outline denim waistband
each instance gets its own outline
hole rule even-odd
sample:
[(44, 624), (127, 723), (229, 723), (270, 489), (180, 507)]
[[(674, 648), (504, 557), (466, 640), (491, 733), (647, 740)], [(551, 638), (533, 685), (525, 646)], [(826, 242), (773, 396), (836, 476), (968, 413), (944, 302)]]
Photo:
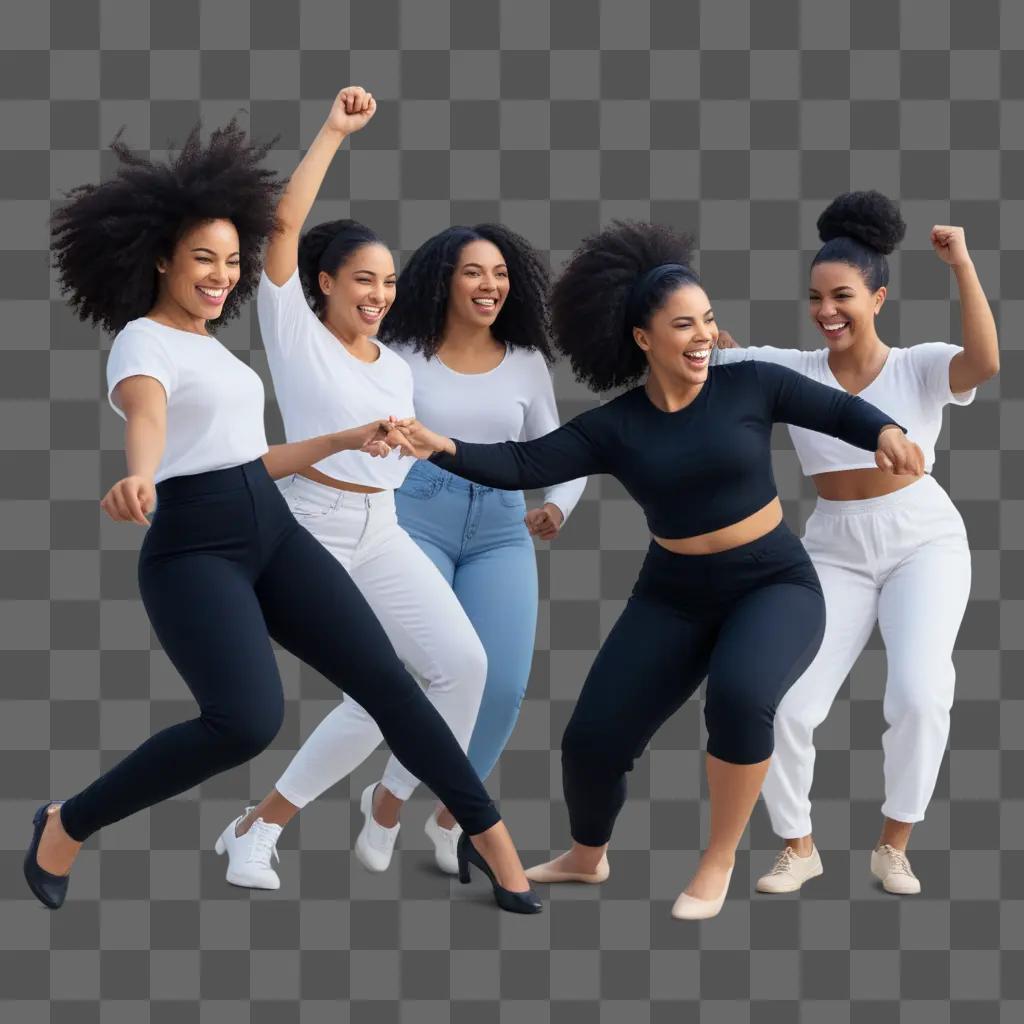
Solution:
[(427, 460), (420, 460), (410, 471), (410, 475), (417, 474), (424, 478), (438, 480), (438, 486), (443, 486), (455, 491), (486, 493), (499, 489), (472, 482), (438, 466), (434, 463)]

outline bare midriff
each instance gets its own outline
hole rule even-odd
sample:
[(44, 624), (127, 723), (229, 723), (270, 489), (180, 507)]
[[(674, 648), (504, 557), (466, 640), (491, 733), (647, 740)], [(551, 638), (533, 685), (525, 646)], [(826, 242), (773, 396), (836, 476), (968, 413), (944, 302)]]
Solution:
[(300, 471), (299, 475), (312, 481), (340, 490), (364, 494), (379, 493), (385, 489), (344, 481), (340, 481), (321, 472), (313, 467), (308, 467)]
[(837, 471), (818, 474), (812, 477), (816, 490), (822, 498), (832, 501), (859, 501), (878, 497), (895, 492), (917, 481), (921, 477), (910, 475), (895, 475), (876, 468)]
[(685, 538), (672, 539), (653, 537), (657, 543), (668, 550), (678, 554), (691, 555), (711, 554), (731, 549), (753, 541), (773, 530), (783, 519), (781, 501), (776, 497), (758, 511), (734, 524), (706, 533)]

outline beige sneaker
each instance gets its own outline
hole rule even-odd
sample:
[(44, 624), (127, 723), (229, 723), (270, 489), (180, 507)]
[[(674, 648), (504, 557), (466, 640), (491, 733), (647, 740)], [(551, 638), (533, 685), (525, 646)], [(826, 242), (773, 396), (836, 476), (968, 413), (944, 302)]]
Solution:
[(883, 887), (887, 892), (895, 894), (918, 894), (921, 890), (920, 881), (914, 874), (905, 852), (887, 844), (883, 844), (872, 851), (870, 866), (872, 874), (881, 880)]
[(823, 875), (823, 867), (817, 847), (813, 845), (811, 854), (805, 857), (798, 855), (792, 847), (786, 846), (778, 856), (771, 870), (759, 878), (756, 884), (756, 890), (763, 893), (784, 893), (798, 891), (805, 881)]

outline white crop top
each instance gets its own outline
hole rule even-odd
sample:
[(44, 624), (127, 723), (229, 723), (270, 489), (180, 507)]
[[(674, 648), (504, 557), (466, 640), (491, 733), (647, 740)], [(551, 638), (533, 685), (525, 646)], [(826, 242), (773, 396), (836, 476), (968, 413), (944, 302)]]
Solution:
[[(492, 370), (481, 373), (462, 373), (451, 369), (436, 356), (428, 359), (409, 345), (401, 344), (393, 347), (411, 369), (415, 385), (415, 406), (418, 419), (431, 429), (444, 435), (478, 443), (494, 443), (504, 441), (532, 440), (556, 430), (560, 425), (549, 369), (540, 352), (507, 346), (503, 361)], [(545, 489), (545, 501), (557, 505), (566, 520), (582, 495), (587, 481), (584, 477)]]
[[(283, 285), (277, 286), (262, 272), (256, 297), (260, 329), (288, 442), (295, 442), (361, 425), (391, 415), (401, 418), (414, 416), (412, 376), (406, 363), (385, 346), (378, 344), (379, 357), (370, 364), (352, 356), (314, 313), (303, 294), (297, 269)], [(385, 489), (399, 488), (415, 460), (401, 457), (397, 449), (382, 459), (355, 450), (335, 453), (315, 464), (316, 468), (337, 480)]]
[[(879, 375), (858, 394), (906, 428), (908, 437), (919, 445), (924, 453), (927, 473), (931, 471), (935, 458), (935, 445), (942, 423), (944, 404), (968, 405), (975, 398), (976, 388), (958, 395), (951, 392), (949, 382), (949, 363), (962, 348), (948, 343), (928, 342), (901, 348), (891, 348)], [(832, 437), (799, 427), (789, 426), (791, 438), (805, 476), (845, 470), (876, 468), (873, 455)], [(712, 349), (712, 364), (724, 364), (753, 359), (776, 363), (793, 369), (820, 383), (844, 390), (829, 368), (827, 348), (809, 351), (765, 346), (751, 346), (746, 348)]]
[(154, 481), (241, 465), (262, 457), (268, 450), (264, 425), (264, 387), (258, 374), (212, 337), (170, 327), (144, 317), (130, 321), (114, 338), (106, 366), (108, 399), (115, 412), (126, 420), (125, 414), (114, 401), (113, 390), (122, 379), (138, 375), (153, 377), (163, 386), (167, 399), (166, 438), (164, 451)]

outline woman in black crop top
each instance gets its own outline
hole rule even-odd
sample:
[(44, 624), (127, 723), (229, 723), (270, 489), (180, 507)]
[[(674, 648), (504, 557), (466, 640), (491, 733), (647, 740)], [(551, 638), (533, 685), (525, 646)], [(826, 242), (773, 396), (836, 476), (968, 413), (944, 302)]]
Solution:
[(532, 881), (603, 881), (608, 875), (607, 844), (625, 797), (625, 776), (661, 724), (681, 706), (707, 675), (708, 778), (711, 801), (711, 838), (695, 875), (672, 909), (674, 917), (703, 918), (719, 913), (728, 886), (736, 849), (763, 781), (773, 747), (773, 716), (780, 698), (813, 658), (823, 634), (824, 604), (817, 576), (799, 541), (784, 525), (772, 473), (770, 441), (774, 422), (792, 423), (827, 433), (875, 453), (879, 467), (896, 473), (922, 473), (923, 453), (888, 416), (862, 400), (782, 368), (754, 362), (707, 369), (717, 330), (707, 296), (689, 267), (690, 241), (661, 226), (619, 223), (583, 243), (555, 286), (552, 303), (555, 344), (569, 357), (577, 377), (599, 391), (647, 380), (538, 440), (484, 445), (443, 438), (415, 421), (399, 421), (390, 441), (478, 483), (503, 488), (538, 487), (589, 474), (613, 474), (643, 508), (653, 539), (629, 602), (595, 659), (562, 741), (563, 781), (574, 845), (567, 854), (527, 872)]

